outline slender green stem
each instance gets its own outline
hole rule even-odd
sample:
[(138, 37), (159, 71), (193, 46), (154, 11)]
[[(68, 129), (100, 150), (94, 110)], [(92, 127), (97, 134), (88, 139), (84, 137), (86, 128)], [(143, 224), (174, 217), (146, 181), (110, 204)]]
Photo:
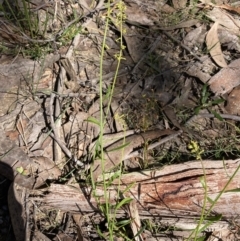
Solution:
[[(102, 45), (101, 51), (100, 62), (100, 70), (99, 75), (100, 73), (99, 80), (100, 80), (99, 84), (100, 94), (99, 92), (100, 104), (100, 132), (99, 137), (101, 161), (101, 166), (103, 177), (104, 192), (105, 206), (105, 213), (109, 214), (109, 199), (107, 191), (107, 187), (105, 179), (104, 171), (105, 167), (104, 153), (103, 146), (103, 134), (105, 122), (105, 118), (103, 108), (103, 64), (105, 52), (106, 40), (108, 31), (110, 15), (111, 13), (110, 4), (110, 0), (108, 0), (107, 5), (108, 6), (107, 11), (107, 15), (106, 19), (105, 28)], [(110, 215), (107, 215), (107, 223), (110, 224)], [(108, 232), (110, 233), (110, 240), (114, 239), (112, 238), (112, 232)]]
[(212, 204), (209, 209), (207, 213), (206, 212), (206, 217), (210, 214), (215, 205), (222, 195), (226, 190), (228, 186), (232, 181), (234, 177), (235, 177), (238, 172), (240, 168), (240, 164), (236, 169), (235, 171), (229, 179), (225, 186), (224, 187), (221, 191), (217, 196)]
[(197, 240), (200, 227), (204, 220), (206, 207), (207, 201), (207, 197), (208, 189), (206, 175), (205, 167), (204, 166), (203, 161), (204, 160), (200, 159), (203, 171), (203, 179), (202, 184), (204, 188), (204, 192), (203, 207), (202, 207), (200, 219), (197, 226), (195, 230), (195, 235), (194, 239), (195, 241)]
[[(106, 46), (106, 40), (108, 32), (109, 25), (111, 18), (112, 10), (111, 12), (110, 5), (111, 1), (108, 0), (106, 21), (105, 24), (105, 29), (102, 44), (100, 60), (100, 77), (99, 75), (100, 80), (99, 85), (100, 91), (99, 95), (100, 103), (100, 132), (98, 141), (100, 145), (100, 150), (101, 166), (103, 178), (104, 193), (105, 205), (104, 211), (106, 215), (108, 226), (109, 231), (109, 235), (108, 239), (113, 241), (114, 237), (114, 231), (116, 228), (116, 220), (115, 222), (116, 214), (116, 207), (113, 216), (110, 212), (112, 208), (111, 204), (109, 202), (109, 198), (107, 190), (110, 184), (105, 179), (105, 162), (104, 158), (103, 141), (104, 143), (103, 137), (104, 127), (106, 123), (106, 118), (110, 111), (110, 107), (113, 96), (114, 89), (116, 81), (120, 66), (120, 63), (123, 58), (123, 51), (124, 47), (123, 42), (123, 27), (124, 15), (123, 11), (125, 10), (125, 4), (121, 1), (117, 3), (117, 20), (119, 28), (120, 36), (118, 40), (120, 45), (120, 49), (118, 53), (115, 57), (117, 58), (117, 65), (111, 88), (107, 95), (108, 103), (105, 114), (104, 113), (104, 108), (103, 104), (104, 100), (103, 91), (103, 64)], [(117, 195), (116, 199), (118, 200), (120, 195), (120, 187), (117, 190)]]

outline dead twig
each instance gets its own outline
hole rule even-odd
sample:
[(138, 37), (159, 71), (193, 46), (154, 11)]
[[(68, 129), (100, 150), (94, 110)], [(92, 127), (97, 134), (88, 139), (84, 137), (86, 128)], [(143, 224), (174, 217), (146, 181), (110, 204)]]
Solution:
[[(55, 105), (54, 116), (57, 121), (53, 124), (55, 124), (55, 130), (54, 134), (58, 136), (59, 138), (61, 131), (60, 133), (61, 123), (61, 109), (60, 102), (59, 98), (55, 98)], [(55, 142), (53, 143), (54, 151), (54, 160), (58, 166), (59, 163), (60, 164), (62, 158), (61, 147)], [(63, 77), (66, 73), (64, 69), (60, 67), (60, 72), (59, 76), (57, 80), (57, 85), (56, 92), (61, 94), (62, 90)]]
[(58, 144), (62, 149), (65, 154), (66, 154), (68, 158), (72, 159), (72, 155), (70, 151), (65, 145), (65, 143), (64, 143), (59, 139), (61, 138), (56, 137), (52, 132), (48, 134), (58, 143)]
[[(224, 119), (228, 119), (236, 121), (240, 121), (240, 116), (228, 114), (219, 114), (220, 117)], [(218, 118), (213, 114), (198, 114), (200, 115), (196, 115), (199, 116), (207, 118)]]
[[(183, 131), (181, 130), (173, 134), (171, 134), (168, 136), (164, 138), (163, 138), (160, 140), (147, 146), (147, 150), (151, 150), (167, 142), (172, 140), (173, 139), (174, 139), (181, 134), (182, 134)], [(132, 158), (138, 156), (139, 156), (139, 152), (138, 150), (136, 151), (132, 152), (125, 158), (127, 159)]]
[[(57, 143), (61, 148), (66, 155), (71, 159), (73, 158), (71, 151), (68, 149), (63, 141), (61, 141), (60, 136), (58, 134), (54, 120), (53, 113), (53, 108), (54, 100), (56, 96), (53, 92), (50, 97), (50, 108), (49, 106), (50, 112), (50, 124), (53, 131), (54, 132), (49, 134)], [(84, 166), (84, 164), (82, 162), (78, 161), (78, 166)]]

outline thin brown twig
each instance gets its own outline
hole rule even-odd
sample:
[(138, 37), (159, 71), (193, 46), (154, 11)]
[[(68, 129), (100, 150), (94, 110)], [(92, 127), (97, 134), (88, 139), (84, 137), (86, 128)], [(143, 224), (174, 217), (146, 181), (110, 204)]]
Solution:
[(71, 159), (72, 157), (72, 155), (70, 151), (60, 139), (60, 138), (55, 135), (55, 134), (51, 132), (51, 133), (48, 134), (56, 141), (63, 151), (67, 156), (67, 157)]
[[(38, 5), (34, 8), (33, 9), (32, 11), (36, 12), (37, 11), (41, 9), (45, 9), (45, 8), (53, 6), (52, 5), (52, 3), (44, 3), (46, 2), (42, 3)], [(34, 4), (34, 3), (35, 2), (31, 3)]]
[(54, 135), (57, 135), (57, 132), (55, 126), (54, 117), (54, 113), (53, 115), (54, 111), (53, 110), (54, 100), (56, 96), (54, 93), (51, 93), (50, 98), (50, 105), (49, 109), (50, 113), (50, 119), (51, 127), (53, 131)]
[[(161, 140), (158, 141), (151, 144), (147, 147), (147, 150), (151, 150), (175, 138), (181, 134), (182, 134), (183, 131), (181, 130), (179, 131), (177, 131), (177, 132), (166, 137), (161, 139)], [(139, 156), (139, 152), (138, 150), (133, 152), (132, 152), (124, 159), (128, 159), (134, 157)]]
[[(220, 117), (224, 119), (230, 119), (236, 121), (240, 121), (240, 116), (236, 115), (226, 114), (219, 114)], [(213, 114), (209, 114), (205, 113), (207, 114), (199, 114), (193, 117), (199, 117), (197, 116), (208, 118), (218, 118)]]
[[(73, 158), (72, 154), (69, 149), (68, 149), (63, 141), (61, 141), (56, 128), (53, 115), (53, 108), (54, 100), (56, 96), (53, 92), (50, 97), (50, 108), (49, 106), (50, 112), (50, 124), (53, 131), (54, 132), (49, 134), (58, 144), (66, 155), (71, 159)], [(82, 162), (78, 161), (78, 165), (80, 166), (84, 166), (84, 164)]]
[[(57, 136), (60, 136), (61, 120), (61, 109), (60, 102), (59, 98), (54, 98), (56, 99), (55, 104), (54, 117), (58, 120), (54, 123), (55, 125), (55, 131), (57, 132)], [(60, 94), (62, 93), (62, 89), (63, 77), (66, 73), (64, 69), (60, 67), (60, 72), (58, 77), (57, 82), (56, 92)], [(61, 148), (55, 141), (54, 144), (54, 161), (58, 164), (60, 163), (62, 158)], [(54, 96), (56, 97), (56, 95)]]

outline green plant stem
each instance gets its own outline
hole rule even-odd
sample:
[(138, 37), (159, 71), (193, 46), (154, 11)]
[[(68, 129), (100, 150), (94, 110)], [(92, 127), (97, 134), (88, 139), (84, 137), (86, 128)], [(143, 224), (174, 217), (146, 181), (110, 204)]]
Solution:
[(235, 176), (238, 172), (240, 168), (240, 164), (238, 167), (229, 179), (225, 186), (224, 187), (221, 191), (217, 196), (212, 204), (209, 209), (207, 213), (206, 212), (206, 217), (208, 216), (214, 207), (215, 205), (222, 195), (226, 190), (228, 186), (232, 181)]
[(197, 240), (199, 231), (202, 224), (205, 218), (205, 213), (207, 201), (207, 194), (208, 190), (207, 186), (206, 173), (204, 165), (202, 159), (200, 158), (201, 163), (203, 171), (203, 182), (202, 182), (204, 190), (204, 195), (203, 206), (201, 210), (201, 214), (197, 227), (195, 229), (188, 238), (187, 240), (189, 240), (192, 236), (194, 233), (194, 239), (195, 241)]
[[(100, 73), (99, 80), (100, 80), (99, 84), (100, 94), (99, 92), (100, 104), (100, 132), (99, 136), (100, 150), (101, 166), (103, 177), (104, 194), (105, 204), (105, 211), (108, 215), (109, 213), (109, 198), (107, 192), (107, 186), (106, 184), (104, 171), (105, 167), (103, 144), (103, 134), (105, 122), (104, 114), (103, 109), (103, 64), (105, 52), (106, 41), (108, 30), (110, 16), (111, 12), (110, 5), (110, 0), (108, 0), (107, 5), (107, 14), (103, 39), (101, 51), (100, 62), (100, 70), (99, 75)], [(110, 223), (110, 216), (106, 215), (108, 226)], [(112, 238), (112, 232), (108, 232), (110, 233), (110, 240), (114, 239)]]
[[(202, 159), (200, 160), (202, 165), (204, 177), (204, 198), (203, 205), (201, 213), (200, 219), (196, 228), (191, 234), (188, 238), (189, 241), (193, 234), (195, 234), (194, 239), (196, 241), (198, 233), (199, 233), (200, 227), (202, 225), (203, 221), (208, 219), (208, 217), (213, 209), (217, 202), (226, 190), (228, 186), (232, 181), (235, 176), (238, 172), (240, 168), (240, 164), (236, 169), (227, 182), (224, 187), (211, 204), (210, 208), (208, 209), (206, 213), (205, 214), (206, 209), (207, 199), (207, 187), (206, 174)], [(207, 227), (208, 225), (206, 224), (205, 226)]]

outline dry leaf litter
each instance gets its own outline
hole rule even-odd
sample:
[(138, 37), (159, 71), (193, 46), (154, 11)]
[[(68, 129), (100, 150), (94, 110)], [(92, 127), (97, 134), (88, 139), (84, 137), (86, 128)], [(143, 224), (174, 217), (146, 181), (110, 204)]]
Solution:
[[(0, 38), (5, 47), (12, 48), (16, 45), (29, 46), (35, 42), (39, 44), (51, 43), (52, 52), (37, 60), (32, 60), (19, 54), (14, 58), (1, 54), (0, 62), (1, 100), (2, 104), (0, 110), (1, 137), (0, 190), (0, 227), (1, 240), (14, 240), (13, 229), (16, 240), (101, 240), (95, 226), (99, 225), (106, 236), (108, 231), (105, 218), (97, 212), (87, 212), (81, 206), (78, 213), (68, 210), (67, 197), (75, 196), (72, 186), (78, 191), (89, 182), (89, 169), (92, 165), (92, 178), (96, 181), (102, 181), (101, 170), (97, 161), (92, 164), (94, 151), (100, 131), (99, 127), (93, 120), (100, 120), (99, 82), (100, 64), (100, 56), (107, 11), (106, 6), (103, 2), (81, 1), (74, 3), (70, 1), (46, 1), (31, 1), (30, 7), (39, 19), (39, 31), (44, 32), (40, 39), (33, 39), (18, 29), (15, 24), (2, 17), (0, 21), (1, 34)], [(124, 173), (147, 168), (161, 167), (165, 156), (170, 153), (189, 153), (186, 144), (192, 139), (200, 141), (203, 146), (212, 146), (210, 139), (226, 138), (237, 131), (230, 127), (239, 120), (239, 111), (238, 96), (240, 80), (239, 67), (239, 7), (234, 4), (230, 5), (222, 1), (215, 1), (201, 0), (193, 7), (193, 1), (172, 1), (171, 6), (165, 1), (126, 1), (126, 19), (123, 36), (126, 47), (118, 74), (111, 105), (108, 110), (109, 98), (104, 99), (104, 112), (107, 116), (104, 128), (104, 148), (106, 155), (105, 171), (109, 172), (124, 159)], [(102, 77), (103, 81), (103, 94), (107, 94), (114, 78), (117, 64), (115, 55), (120, 51), (118, 41), (120, 28), (113, 20), (107, 35)], [(225, 100), (226, 106), (221, 104), (200, 109), (198, 116), (193, 110), (199, 106), (204, 84), (208, 86), (214, 100), (220, 97)], [(170, 235), (175, 235), (175, 240), (183, 240), (189, 233), (175, 231), (155, 234), (146, 229), (139, 240), (169, 240)], [(61, 46), (60, 38), (71, 25), (81, 29), (68, 44)], [(137, 224), (131, 223), (132, 235), (138, 233), (141, 226), (135, 203), (131, 203), (130, 216), (135, 216)], [(211, 230), (216, 235), (224, 240), (236, 240), (236, 235), (223, 225), (224, 232)], [(48, 187), (53, 182), (57, 196), (44, 200), (44, 196), (49, 192)], [(110, 151), (122, 145), (124, 137), (130, 144), (123, 150)], [(223, 119), (230, 119), (231, 125), (216, 118), (213, 112), (221, 113)], [(62, 209), (51, 208), (51, 201), (56, 205), (59, 196)], [(113, 16), (117, 14), (116, 6), (117, 2), (112, 2)], [(209, 20), (205, 22), (199, 19), (204, 15)], [(78, 17), (69, 21), (75, 12)], [(209, 240), (218, 240), (209, 235)], [(47, 16), (51, 18), (44, 24)], [(8, 201), (6, 191), (9, 187)], [(159, 142), (161, 136), (165, 141)], [(123, 240), (120, 236), (115, 240)], [(14, 184), (9, 183), (14, 179)]]

